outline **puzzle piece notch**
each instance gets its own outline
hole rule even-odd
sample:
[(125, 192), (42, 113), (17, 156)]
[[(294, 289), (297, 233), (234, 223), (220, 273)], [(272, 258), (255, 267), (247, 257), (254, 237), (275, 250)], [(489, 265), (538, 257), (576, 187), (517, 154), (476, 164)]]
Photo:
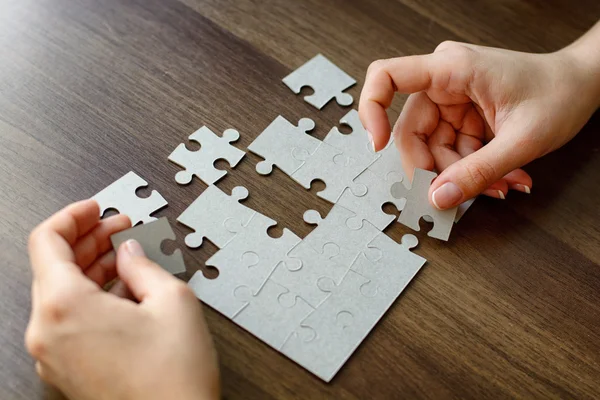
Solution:
[(289, 291), (286, 288), (268, 279), (258, 293), (254, 295), (248, 286), (241, 286), (235, 289), (234, 294), (241, 302), (248, 303), (233, 317), (233, 321), (275, 349), (280, 350), (288, 336), (298, 327), (301, 321), (314, 311), (313, 307), (297, 296), (293, 305), (285, 308), (278, 299)]
[(161, 194), (153, 189), (150, 196), (146, 198), (141, 198), (136, 195), (136, 189), (148, 186), (148, 182), (132, 171), (131, 171), (92, 197), (99, 204), (100, 212), (100, 218), (109, 209), (115, 209), (120, 213), (128, 216), (134, 226), (141, 222), (148, 223), (157, 220), (151, 214), (165, 207), (168, 203)]
[(194, 175), (208, 185), (213, 184), (227, 174), (227, 171), (216, 169), (213, 164), (218, 160), (226, 160), (233, 169), (244, 157), (245, 152), (231, 145), (231, 143), (237, 141), (240, 136), (239, 131), (232, 129), (226, 129), (221, 137), (218, 136), (207, 127), (203, 126), (195, 132), (189, 136), (189, 140), (199, 143), (201, 147), (198, 151), (191, 151), (182, 143), (169, 155), (168, 159), (174, 163), (185, 169), (175, 174), (175, 179), (178, 184), (183, 185), (189, 184), (192, 180)]
[(412, 185), (409, 189), (400, 182), (393, 184), (391, 188), (391, 193), (394, 198), (406, 198), (406, 203), (398, 219), (400, 223), (416, 231), (420, 231), (419, 220), (424, 216), (432, 217), (434, 226), (428, 233), (428, 236), (443, 240), (448, 240), (455, 218), (457, 211), (457, 207), (446, 210), (439, 210), (430, 204), (428, 197), (428, 193), (431, 183), (437, 174), (433, 172), (416, 168), (414, 174)]
[(361, 160), (357, 160), (326, 143), (322, 142), (318, 148), (290, 177), (306, 189), (310, 189), (312, 184), (316, 180), (322, 180), (326, 185), (325, 189), (317, 193), (318, 196), (332, 203), (336, 203), (346, 188), (350, 187), (353, 193), (357, 195), (364, 195), (367, 191), (367, 186), (355, 183), (353, 180), (363, 171), (368, 167), (370, 161), (365, 159)]
[(235, 187), (232, 191), (231, 195), (227, 195), (214, 185), (210, 185), (176, 220), (194, 231), (186, 236), (185, 241), (186, 245), (191, 248), (197, 248), (201, 246), (205, 237), (221, 249), (239, 232), (248, 224), (256, 212), (238, 202), (248, 197), (248, 190), (242, 186)]
[(355, 213), (338, 204), (334, 205), (324, 220), (316, 210), (309, 210), (304, 213), (304, 219), (306, 223), (319, 225), (305, 237), (304, 241), (317, 252), (322, 252), (324, 246), (328, 243), (333, 243), (340, 247), (340, 254), (331, 259), (344, 266), (350, 265), (363, 248), (375, 237), (381, 232), (377, 228), (367, 221), (363, 221), (360, 229), (352, 229), (347, 225), (347, 221), (351, 218), (356, 217)]
[(152, 222), (140, 225), (112, 235), (111, 240), (114, 249), (117, 251), (120, 245), (130, 239), (134, 239), (139, 242), (148, 258), (156, 263), (172, 274), (178, 274), (186, 271), (186, 269), (181, 250), (177, 249), (170, 255), (165, 254), (161, 249), (162, 243), (166, 240), (175, 240), (176, 236), (167, 218), (164, 217)]
[(352, 96), (343, 91), (356, 84), (355, 80), (321, 54), (317, 55), (287, 76), (283, 79), (283, 83), (291, 89), (294, 93), (299, 94), (302, 88), (308, 86), (312, 88), (314, 92), (312, 95), (305, 96), (304, 100), (318, 109), (322, 109), (329, 101), (335, 98), (337, 103), (342, 106), (348, 106), (352, 104), (353, 100)]
[(262, 175), (269, 175), (272, 171), (274, 164), (290, 177), (317, 149), (322, 142), (308, 133), (315, 127), (315, 122), (308, 118), (300, 119), (297, 127), (281, 116), (277, 116), (265, 130), (248, 146), (248, 150), (265, 159), (256, 165), (256, 171)]

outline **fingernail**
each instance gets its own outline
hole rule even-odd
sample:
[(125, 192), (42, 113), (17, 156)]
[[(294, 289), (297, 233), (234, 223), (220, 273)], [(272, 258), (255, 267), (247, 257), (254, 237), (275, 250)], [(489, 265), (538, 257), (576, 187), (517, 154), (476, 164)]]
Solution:
[(432, 196), (432, 200), (436, 208), (441, 209), (446, 209), (457, 205), (463, 196), (462, 192), (459, 187), (455, 184), (451, 182), (447, 182), (433, 192)]
[(504, 193), (500, 190), (490, 189), (486, 189), (486, 190), (482, 192), (482, 194), (490, 197), (504, 200), (506, 198), (505, 197)]
[(519, 191), (524, 193), (529, 194), (531, 193), (531, 190), (529, 186), (520, 184), (515, 184), (510, 186), (510, 189)]
[(374, 152), (377, 152), (375, 148), (375, 146), (372, 134), (367, 130), (367, 134), (372, 148)]
[(141, 245), (137, 241), (133, 239), (130, 239), (125, 242), (125, 249), (127, 252), (129, 256), (136, 257), (145, 256), (144, 250), (143, 249)]

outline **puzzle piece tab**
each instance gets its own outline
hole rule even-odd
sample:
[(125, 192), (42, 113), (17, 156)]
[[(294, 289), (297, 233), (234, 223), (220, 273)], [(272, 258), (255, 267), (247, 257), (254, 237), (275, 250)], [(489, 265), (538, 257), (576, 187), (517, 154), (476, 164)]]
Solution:
[(315, 125), (313, 121), (307, 118), (299, 119), (298, 128), (281, 116), (279, 116), (248, 146), (248, 150), (266, 159), (258, 163), (256, 167), (257, 172), (262, 175), (269, 175), (272, 171), (273, 165), (277, 166), (285, 173), (291, 176), (304, 162), (311, 155), (315, 152), (322, 142), (308, 133)]
[(215, 161), (222, 159), (226, 160), (233, 169), (244, 156), (245, 152), (229, 144), (236, 141), (240, 138), (239, 132), (233, 129), (228, 129), (224, 132), (222, 137), (218, 136), (205, 126), (204, 126), (189, 136), (189, 140), (199, 143), (202, 147), (197, 151), (191, 151), (186, 148), (185, 144), (181, 144), (169, 155), (168, 159), (174, 163), (184, 168), (185, 170), (178, 172), (175, 177), (178, 184), (182, 185), (189, 184), (195, 175), (208, 185), (213, 184), (227, 174), (227, 171), (216, 169), (214, 166)]
[(167, 255), (162, 252), (161, 247), (162, 242), (166, 240), (175, 240), (176, 236), (167, 218), (164, 217), (152, 222), (144, 224), (116, 233), (111, 236), (111, 241), (114, 249), (117, 250), (121, 244), (130, 239), (134, 239), (139, 242), (148, 258), (156, 263), (172, 274), (178, 274), (186, 271), (182, 253), (180, 249), (176, 249), (171, 255)]
[(126, 215), (130, 218), (132, 225), (151, 222), (157, 218), (149, 216), (153, 213), (164, 207), (169, 203), (156, 191), (152, 191), (151, 195), (147, 198), (141, 198), (136, 195), (137, 188), (148, 186), (148, 183), (134, 172), (130, 172), (125, 175), (92, 197), (99, 204), (101, 217), (107, 209), (116, 209), (120, 213)]
[(406, 203), (397, 221), (416, 231), (420, 231), (419, 220), (426, 215), (432, 218), (434, 225), (432, 229), (428, 232), (428, 236), (444, 240), (448, 240), (455, 218), (457, 211), (457, 207), (446, 210), (439, 210), (430, 204), (428, 197), (428, 193), (431, 183), (437, 174), (433, 172), (416, 168), (414, 174), (412, 185), (409, 189), (400, 182), (393, 184), (391, 190), (392, 196), (398, 199), (405, 198)]
[(186, 235), (185, 242), (188, 247), (195, 248), (201, 246), (204, 237), (222, 249), (251, 219), (256, 212), (238, 202), (248, 197), (248, 190), (244, 187), (240, 186), (233, 188), (231, 196), (227, 195), (216, 186), (210, 185), (176, 220), (196, 232)]
[(286, 339), (314, 309), (302, 299), (297, 297), (291, 306), (284, 306), (279, 302), (280, 297), (289, 292), (286, 288), (268, 279), (258, 293), (254, 295), (248, 286), (241, 286), (235, 289), (235, 296), (248, 304), (233, 317), (233, 321), (275, 349), (280, 350)]
[(352, 95), (342, 92), (356, 83), (355, 79), (351, 77), (321, 54), (320, 53), (283, 79), (283, 83), (291, 89), (294, 93), (299, 94), (303, 86), (308, 86), (315, 90), (313, 94), (305, 97), (304, 100), (318, 109), (320, 109), (331, 100), (335, 98), (338, 104), (342, 106), (349, 106), (353, 101)]
[(247, 225), (230, 241), (207, 261), (205, 265), (217, 267), (219, 274), (215, 279), (204, 278), (201, 274), (189, 283), (198, 298), (211, 307), (230, 318), (240, 309), (240, 303), (233, 296), (234, 290), (240, 286), (246, 286), (254, 295), (258, 292), (273, 271), (290, 250), (302, 240), (286, 228), (280, 238), (272, 238), (267, 233), (267, 229), (271, 226), (276, 225), (276, 221), (256, 212)]
[(368, 243), (380, 233), (378, 229), (368, 222), (364, 220), (359, 229), (351, 229), (347, 224), (348, 220), (356, 216), (356, 214), (337, 204), (334, 205), (324, 220), (316, 210), (309, 210), (304, 213), (304, 219), (306, 223), (319, 225), (314, 230), (305, 237), (303, 241), (310, 246), (317, 252), (323, 253), (326, 244), (331, 243), (339, 246), (339, 254), (330, 259), (341, 265), (347, 266), (351, 264), (358, 254), (365, 248)]

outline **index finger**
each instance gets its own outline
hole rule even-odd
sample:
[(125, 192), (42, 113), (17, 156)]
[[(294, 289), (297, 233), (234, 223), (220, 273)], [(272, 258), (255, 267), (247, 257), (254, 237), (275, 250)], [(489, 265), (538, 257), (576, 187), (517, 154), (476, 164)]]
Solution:
[(426, 90), (430, 87), (432, 79), (431, 60), (432, 54), (424, 55), (409, 56), (384, 60), (375, 61), (369, 67), (359, 103), (359, 114), (364, 127), (370, 133), (377, 151), (385, 147), (389, 140), (391, 128), (386, 110), (391, 105), (395, 93), (414, 93)]
[(35, 228), (29, 238), (29, 254), (34, 275), (37, 279), (51, 272), (56, 272), (55, 265), (71, 265), (78, 270), (75, 264), (75, 255), (72, 247), (80, 237), (86, 234), (99, 223), (99, 205), (93, 200), (84, 200), (70, 205), (55, 214)]

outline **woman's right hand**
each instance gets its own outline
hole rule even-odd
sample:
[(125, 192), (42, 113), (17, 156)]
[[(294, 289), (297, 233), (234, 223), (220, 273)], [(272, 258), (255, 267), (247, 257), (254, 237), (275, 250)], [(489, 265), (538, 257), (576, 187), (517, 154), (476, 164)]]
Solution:
[(404, 168), (411, 180), (414, 168), (435, 169), (441, 173), (430, 186), (429, 201), (440, 210), (453, 207), (481, 193), (503, 199), (510, 188), (529, 193), (533, 181), (520, 167), (562, 146), (576, 135), (600, 104), (600, 23), (578, 42), (558, 52), (549, 54), (532, 54), (445, 41), (431, 54), (375, 61), (369, 68), (359, 104), (360, 118), (371, 137), (376, 150), (383, 149), (390, 139), (390, 124), (385, 110), (391, 105), (395, 92), (410, 94), (393, 130), (396, 145), (400, 151)]

